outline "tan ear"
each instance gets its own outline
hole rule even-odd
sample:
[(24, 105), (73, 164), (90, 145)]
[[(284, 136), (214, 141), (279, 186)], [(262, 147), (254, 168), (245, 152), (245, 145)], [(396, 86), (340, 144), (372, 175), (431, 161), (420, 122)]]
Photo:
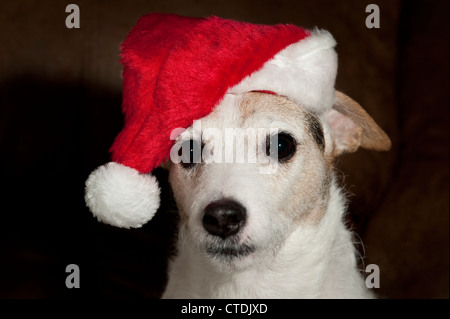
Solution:
[(335, 100), (332, 109), (325, 114), (325, 119), (328, 125), (331, 129), (335, 145), (334, 155), (339, 155), (343, 153), (354, 152), (360, 147), (367, 149), (381, 151), (388, 151), (391, 147), (391, 141), (387, 135), (363, 109), (358, 103), (343, 93), (335, 90)]

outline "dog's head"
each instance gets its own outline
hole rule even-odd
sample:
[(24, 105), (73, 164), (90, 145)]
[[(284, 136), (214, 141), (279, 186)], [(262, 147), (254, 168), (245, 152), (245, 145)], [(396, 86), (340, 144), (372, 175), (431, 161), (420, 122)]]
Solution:
[(354, 152), (359, 147), (378, 150), (390, 149), (390, 140), (365, 111), (354, 101), (336, 90), (334, 108), (323, 114), (314, 114), (284, 97), (271, 94), (251, 92), (240, 95), (227, 94), (212, 113), (196, 122), (184, 132), (178, 135), (171, 154), (171, 160), (163, 165), (170, 171), (169, 179), (180, 214), (182, 240), (191, 242), (202, 253), (216, 263), (224, 264), (243, 265), (257, 257), (274, 255), (289, 235), (302, 223), (319, 224), (327, 207), (334, 159), (343, 152)]
[(156, 178), (150, 172), (170, 156), (170, 160), (163, 165), (169, 169), (170, 181), (181, 216), (181, 243), (188, 242), (207, 258), (221, 265), (244, 265), (258, 256), (276, 254), (286, 239), (299, 225), (320, 223), (326, 211), (332, 179), (333, 159), (341, 153), (354, 151), (360, 146), (373, 149), (387, 149), (390, 142), (386, 135), (356, 103), (334, 89), (337, 67), (336, 42), (330, 33), (321, 29), (308, 30), (292, 25), (257, 25), (214, 17), (204, 18), (191, 18), (162, 14), (150, 14), (141, 18), (122, 45), (122, 51), (125, 124), (111, 148), (113, 161), (94, 170), (86, 181), (85, 201), (93, 213), (102, 222), (121, 227), (140, 227), (152, 218), (160, 204), (160, 190)]

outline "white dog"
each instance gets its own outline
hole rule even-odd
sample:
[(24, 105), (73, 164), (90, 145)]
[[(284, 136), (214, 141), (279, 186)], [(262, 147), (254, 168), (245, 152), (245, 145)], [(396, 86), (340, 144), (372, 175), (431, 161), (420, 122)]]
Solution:
[(124, 126), (111, 147), (112, 161), (94, 170), (86, 181), (85, 201), (97, 220), (119, 227), (140, 227), (152, 219), (160, 205), (160, 189), (152, 170), (161, 164), (169, 170), (169, 178), (180, 213), (180, 230), (176, 256), (170, 266), (168, 284), (163, 298), (228, 298), (371, 297), (371, 293), (365, 286), (357, 267), (352, 235), (342, 222), (347, 204), (333, 172), (334, 159), (344, 152), (354, 152), (360, 147), (377, 150), (390, 149), (390, 139), (357, 103), (334, 88), (337, 66), (336, 42), (330, 33), (321, 29), (308, 30), (292, 25), (257, 25), (214, 17), (194, 18), (163, 14), (149, 14), (142, 17), (122, 45)]
[[(221, 104), (209, 115), (201, 119), (201, 140), (193, 140), (193, 127), (179, 137), (176, 146), (188, 143), (191, 154), (179, 163), (167, 162), (164, 166), (170, 170), (169, 178), (180, 213), (180, 230), (176, 254), (170, 266), (169, 279), (163, 298), (359, 298), (372, 297), (372, 293), (365, 286), (363, 278), (358, 270), (352, 233), (346, 228), (343, 219), (346, 212), (346, 200), (336, 181), (333, 166), (336, 157), (344, 152), (354, 152), (359, 146), (377, 150), (390, 149), (390, 140), (359, 105), (341, 92), (336, 91), (333, 109), (319, 117), (284, 97), (265, 93), (227, 94)], [(272, 128), (277, 125), (278, 133), (267, 138), (267, 145), (275, 143), (276, 159), (267, 151), (268, 162), (224, 163), (194, 159), (195, 148), (212, 146), (213, 152), (226, 152), (223, 141), (217, 143), (203, 134), (209, 128), (218, 129), (225, 134), (225, 129)], [(260, 170), (276, 160), (277, 166), (270, 174)], [(245, 152), (256, 141), (247, 137)], [(235, 157), (240, 156), (236, 146)]]

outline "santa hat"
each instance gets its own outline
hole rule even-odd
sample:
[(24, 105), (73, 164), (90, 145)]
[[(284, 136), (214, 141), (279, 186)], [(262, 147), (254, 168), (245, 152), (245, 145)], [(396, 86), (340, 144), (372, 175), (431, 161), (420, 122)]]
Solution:
[(91, 211), (100, 221), (120, 227), (140, 227), (152, 218), (159, 206), (160, 192), (156, 178), (151, 175), (152, 170), (168, 159), (174, 141), (169, 138), (174, 128), (188, 128), (196, 120), (208, 115), (220, 102), (226, 93), (239, 94), (252, 91), (268, 91), (284, 96), (316, 113), (321, 113), (331, 108), (334, 98), (334, 85), (337, 67), (337, 58), (334, 50), (335, 40), (326, 30), (308, 30), (292, 25), (258, 25), (213, 17), (205, 18), (193, 18), (162, 14), (150, 14), (142, 17), (130, 32), (122, 45), (123, 83), (123, 109), (126, 124), (115, 140), (111, 148), (113, 162), (101, 166), (91, 173), (86, 183), (86, 202)]

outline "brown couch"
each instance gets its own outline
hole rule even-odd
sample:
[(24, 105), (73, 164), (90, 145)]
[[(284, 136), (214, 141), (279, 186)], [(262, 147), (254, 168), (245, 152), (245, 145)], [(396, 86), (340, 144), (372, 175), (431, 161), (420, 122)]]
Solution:
[[(449, 226), (449, 206), (448, 43), (448, 1), (377, 0), (381, 15), (380, 29), (367, 29), (365, 6), (374, 1), (269, 1), (263, 0), (239, 1), (231, 0), (212, 5), (209, 1), (196, 1), (194, 5), (176, 1), (76, 1), (81, 11), (81, 29), (67, 29), (64, 23), (67, 15), (64, 2), (34, 1), (0, 3), (0, 37), (2, 44), (0, 64), (0, 145), (1, 177), (5, 189), (2, 208), (0, 267), (0, 298), (68, 298), (81, 297), (158, 298), (165, 283), (167, 258), (172, 249), (176, 218), (165, 171), (159, 169), (156, 173), (163, 187), (163, 205), (154, 220), (139, 230), (122, 230), (97, 223), (85, 207), (83, 199), (84, 181), (91, 170), (109, 160), (108, 149), (122, 125), (120, 65), (118, 61), (119, 45), (140, 15), (154, 11), (194, 16), (214, 15), (257, 23), (292, 23), (308, 27), (318, 26), (330, 30), (338, 42), (339, 68), (336, 87), (360, 102), (392, 139), (394, 148), (385, 154), (361, 150), (354, 154), (343, 156), (339, 163), (340, 176), (350, 194), (349, 219), (365, 246), (358, 247), (364, 256), (361, 266), (373, 263), (381, 268), (381, 287), (376, 292), (384, 298), (448, 298)], [(64, 284), (66, 266), (72, 262), (80, 267), (82, 289), (67, 289)]]

